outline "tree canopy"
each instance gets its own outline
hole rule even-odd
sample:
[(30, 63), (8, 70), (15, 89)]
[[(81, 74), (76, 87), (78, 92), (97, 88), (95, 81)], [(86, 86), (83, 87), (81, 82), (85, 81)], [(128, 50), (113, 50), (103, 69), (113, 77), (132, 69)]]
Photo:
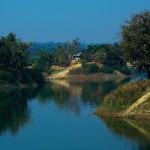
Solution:
[(10, 33), (7, 37), (2, 37), (0, 40), (0, 68), (4, 70), (16, 70), (20, 71), (25, 69), (27, 66), (27, 61), (28, 53), (27, 49), (29, 45), (30, 44), (22, 42), (20, 39), (17, 39), (15, 34), (14, 33)]
[(31, 84), (29, 85), (39, 84), (43, 83), (43, 75), (39, 72), (38, 71), (28, 67), (28, 57), (29, 55), (28, 48), (30, 45), (30, 43), (27, 43), (23, 42), (19, 39), (17, 39), (15, 34), (14, 33), (10, 33), (7, 37), (1, 37), (0, 40), (0, 81), (4, 87), (6, 83), (7, 84), (13, 84), (20, 85), (20, 83), (23, 84)]
[(123, 65), (124, 63), (124, 59), (123, 61), (122, 55), (123, 55), (121, 50), (118, 44), (116, 43), (114, 44), (108, 44), (92, 45), (92, 46), (90, 45), (87, 50), (83, 51), (83, 59), (86, 61), (91, 62), (89, 61), (94, 61), (100, 63), (112, 66), (119, 65)]
[(123, 50), (124, 54), (125, 60), (130, 63), (134, 66), (140, 70), (138, 71), (145, 70), (147, 73), (149, 79), (150, 77), (150, 13), (149, 11), (146, 11), (132, 15), (131, 19), (126, 21), (124, 26), (123, 24), (121, 32), (122, 38), (120, 44)]
[(32, 66), (33, 68), (41, 72), (47, 72), (52, 64), (52, 56), (50, 52), (46, 51), (41, 51), (37, 53), (37, 57), (36, 55), (35, 61)]

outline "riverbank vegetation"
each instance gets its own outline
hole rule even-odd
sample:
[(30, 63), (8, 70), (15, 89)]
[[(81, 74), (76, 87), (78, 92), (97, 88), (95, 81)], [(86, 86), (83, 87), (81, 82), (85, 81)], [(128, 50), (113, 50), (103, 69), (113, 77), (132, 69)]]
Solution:
[[(124, 77), (119, 75), (129, 76), (133, 73), (131, 68), (127, 67), (126, 63), (122, 56), (123, 56), (121, 49), (117, 43), (115, 44), (105, 44), (89, 45), (88, 48), (81, 51), (80, 47), (80, 43), (76, 44), (74, 42), (69, 50), (69, 53), (66, 47), (67, 46), (56, 49), (52, 54), (52, 64), (51, 71), (52, 75), (49, 77), (56, 80), (56, 77), (61, 78), (67, 78), (70, 76), (75, 76), (80, 78), (82, 76), (89, 76), (95, 74), (100, 75), (98, 76), (102, 77), (110, 75), (114, 76), (115, 75), (119, 77)], [(53, 65), (54, 66), (58, 66), (57, 68), (63, 67), (63, 69), (54, 69)], [(76, 55), (74, 55), (78, 52), (81, 52)], [(78, 63), (78, 67), (76, 67), (77, 65)]]
[(93, 62), (90, 63), (89, 61), (89, 63), (81, 62), (81, 65), (82, 67), (74, 69), (75, 70), (70, 70), (69, 73), (71, 75), (84, 75), (95, 74), (99, 73), (110, 74), (116, 73), (114, 72), (118, 71), (123, 74), (126, 75), (131, 75), (131, 69), (126, 66), (125, 65), (121, 67), (121, 66), (117, 68), (117, 66), (115, 69), (115, 67), (102, 64)]
[(147, 80), (142, 80), (135, 83), (129, 83), (116, 89), (108, 95), (106, 97), (103, 104), (100, 107), (95, 113), (98, 115), (107, 116), (120, 117), (124, 117), (141, 118), (150, 119), (149, 114), (150, 116), (150, 61), (150, 46), (149, 42), (150, 38), (150, 12), (148, 11), (144, 11), (144, 12), (136, 14), (132, 16), (131, 20), (127, 21), (125, 25), (122, 26), (122, 32), (121, 30), (122, 39), (120, 43), (120, 45), (122, 48), (124, 59), (131, 64), (140, 71), (145, 71), (147, 74)]
[(122, 40), (121, 38), (120, 45), (121, 47), (123, 52), (124, 58), (126, 61), (130, 63), (140, 71), (146, 71), (148, 79), (149, 77), (150, 79), (150, 42), (149, 44), (150, 38), (150, 11), (146, 11), (142, 12), (132, 15), (131, 19), (126, 21), (125, 24), (126, 25), (122, 25), (121, 32)]
[[(130, 68), (126, 66), (126, 63), (122, 56), (123, 56), (122, 51), (118, 43), (112, 44), (93, 44), (86, 47), (88, 48), (83, 48), (82, 44), (80, 43), (79, 39), (76, 39), (72, 41), (74, 42), (67, 42), (61, 45), (57, 45), (59, 46), (51, 51), (52, 52), (45, 50), (39, 51), (36, 53), (38, 54), (31, 57), (30, 60), (31, 63), (33, 68), (41, 72), (45, 75), (47, 79), (58, 79), (67, 78), (70, 76), (78, 76), (79, 78), (84, 75), (89, 76), (89, 75), (98, 74), (102, 77), (105, 73), (107, 75), (116, 74), (116, 71), (120, 72), (120, 74), (123, 74), (127, 76), (132, 75), (131, 68)], [(119, 72), (118, 74), (117, 72), (117, 77), (119, 74)]]
[[(131, 71), (126, 65), (126, 63), (122, 57), (122, 53), (120, 48), (118, 44), (101, 44), (89, 45), (85, 50), (81, 45), (78, 38), (72, 41), (74, 42), (67, 42), (57, 47), (50, 52), (49, 50), (45, 49), (38, 51), (34, 56), (30, 50), (31, 43), (27, 43), (23, 42), (19, 39), (18, 39), (14, 33), (10, 33), (7, 37), (1, 37), (0, 40), (0, 83), (1, 87), (7, 88), (13, 86), (17, 86), (38, 85), (44, 82), (44, 78), (46, 78), (54, 74), (60, 74), (65, 73), (65, 75), (86, 75), (97, 74), (104, 76), (104, 74), (112, 74), (114, 75), (116, 71), (120, 72), (123, 74), (130, 75)], [(62, 70), (52, 69), (54, 68), (63, 68)], [(79, 78), (82, 76), (78, 76)], [(57, 66), (59, 67), (52, 67)]]
[[(141, 97), (142, 99), (142, 96), (145, 95), (150, 92), (150, 80), (141, 80), (134, 83), (130, 83), (123, 85), (119, 87), (115, 90), (106, 96), (104, 102), (96, 112), (96, 114), (104, 116), (110, 116), (121, 117), (125, 117), (127, 113), (128, 116), (143, 115), (143, 116), (150, 113), (149, 111), (150, 109), (150, 97), (147, 97), (147, 99), (144, 99), (144, 98), (139, 101), (138, 105), (136, 105), (136, 104)], [(131, 107), (129, 106), (132, 106), (133, 110), (132, 108), (129, 113), (128, 111)], [(139, 110), (141, 109), (140, 113), (139, 115)], [(142, 112), (143, 109), (143, 114)]]
[(43, 82), (43, 77), (41, 73), (36, 70), (32, 69), (28, 67), (28, 57), (29, 55), (28, 50), (27, 50), (30, 45), (30, 43), (25, 43), (23, 42), (19, 39), (17, 39), (15, 34), (11, 33), (6, 37), (1, 37), (0, 42), (0, 86), (3, 88), (5, 88), (13, 86), (21, 86), (34, 85), (39, 84)]

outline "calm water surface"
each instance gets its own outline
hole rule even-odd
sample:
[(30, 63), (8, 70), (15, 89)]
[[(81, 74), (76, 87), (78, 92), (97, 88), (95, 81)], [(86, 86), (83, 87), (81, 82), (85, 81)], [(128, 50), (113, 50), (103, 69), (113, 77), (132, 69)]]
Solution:
[(91, 114), (103, 101), (104, 97), (112, 90), (122, 83), (112, 81), (102, 82), (82, 82), (82, 83), (62, 81), (57, 81), (35, 89), (28, 89), (15, 91), (7, 93), (8, 92), (0, 92), (0, 150), (101, 150), (108, 150), (112, 149), (117, 150), (150, 150), (150, 122), (124, 120), (100, 118)]

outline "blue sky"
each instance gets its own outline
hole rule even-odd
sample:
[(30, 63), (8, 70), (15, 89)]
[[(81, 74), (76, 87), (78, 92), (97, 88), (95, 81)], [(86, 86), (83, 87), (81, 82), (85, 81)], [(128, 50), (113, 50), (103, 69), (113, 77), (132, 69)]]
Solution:
[(150, 0), (0, 0), (0, 36), (6, 36), (9, 32), (13, 32), (24, 41), (32, 41), (41, 42), (56, 41), (64, 42), (69, 40), (70, 41), (77, 37), (82, 41), (89, 43), (111, 43), (115, 42), (119, 40), (119, 35), (120, 25), (124, 24), (125, 19), (129, 19), (132, 13), (143, 11), (145, 9), (150, 11)]

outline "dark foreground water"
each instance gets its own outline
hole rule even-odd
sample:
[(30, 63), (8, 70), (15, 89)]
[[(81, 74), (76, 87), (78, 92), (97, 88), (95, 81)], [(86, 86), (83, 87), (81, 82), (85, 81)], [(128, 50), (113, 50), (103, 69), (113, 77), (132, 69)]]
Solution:
[(47, 84), (42, 87), (34, 89), (18, 90), (7, 93), (3, 92), (0, 92), (0, 150), (101, 150), (150, 150), (150, 122), (146, 121), (147, 122), (140, 121), (124, 120), (100, 118), (91, 114), (103, 101), (105, 95), (117, 87), (121, 83), (112, 81), (95, 83), (94, 82), (78, 83), (71, 83), (64, 81), (58, 81), (58, 82)]

